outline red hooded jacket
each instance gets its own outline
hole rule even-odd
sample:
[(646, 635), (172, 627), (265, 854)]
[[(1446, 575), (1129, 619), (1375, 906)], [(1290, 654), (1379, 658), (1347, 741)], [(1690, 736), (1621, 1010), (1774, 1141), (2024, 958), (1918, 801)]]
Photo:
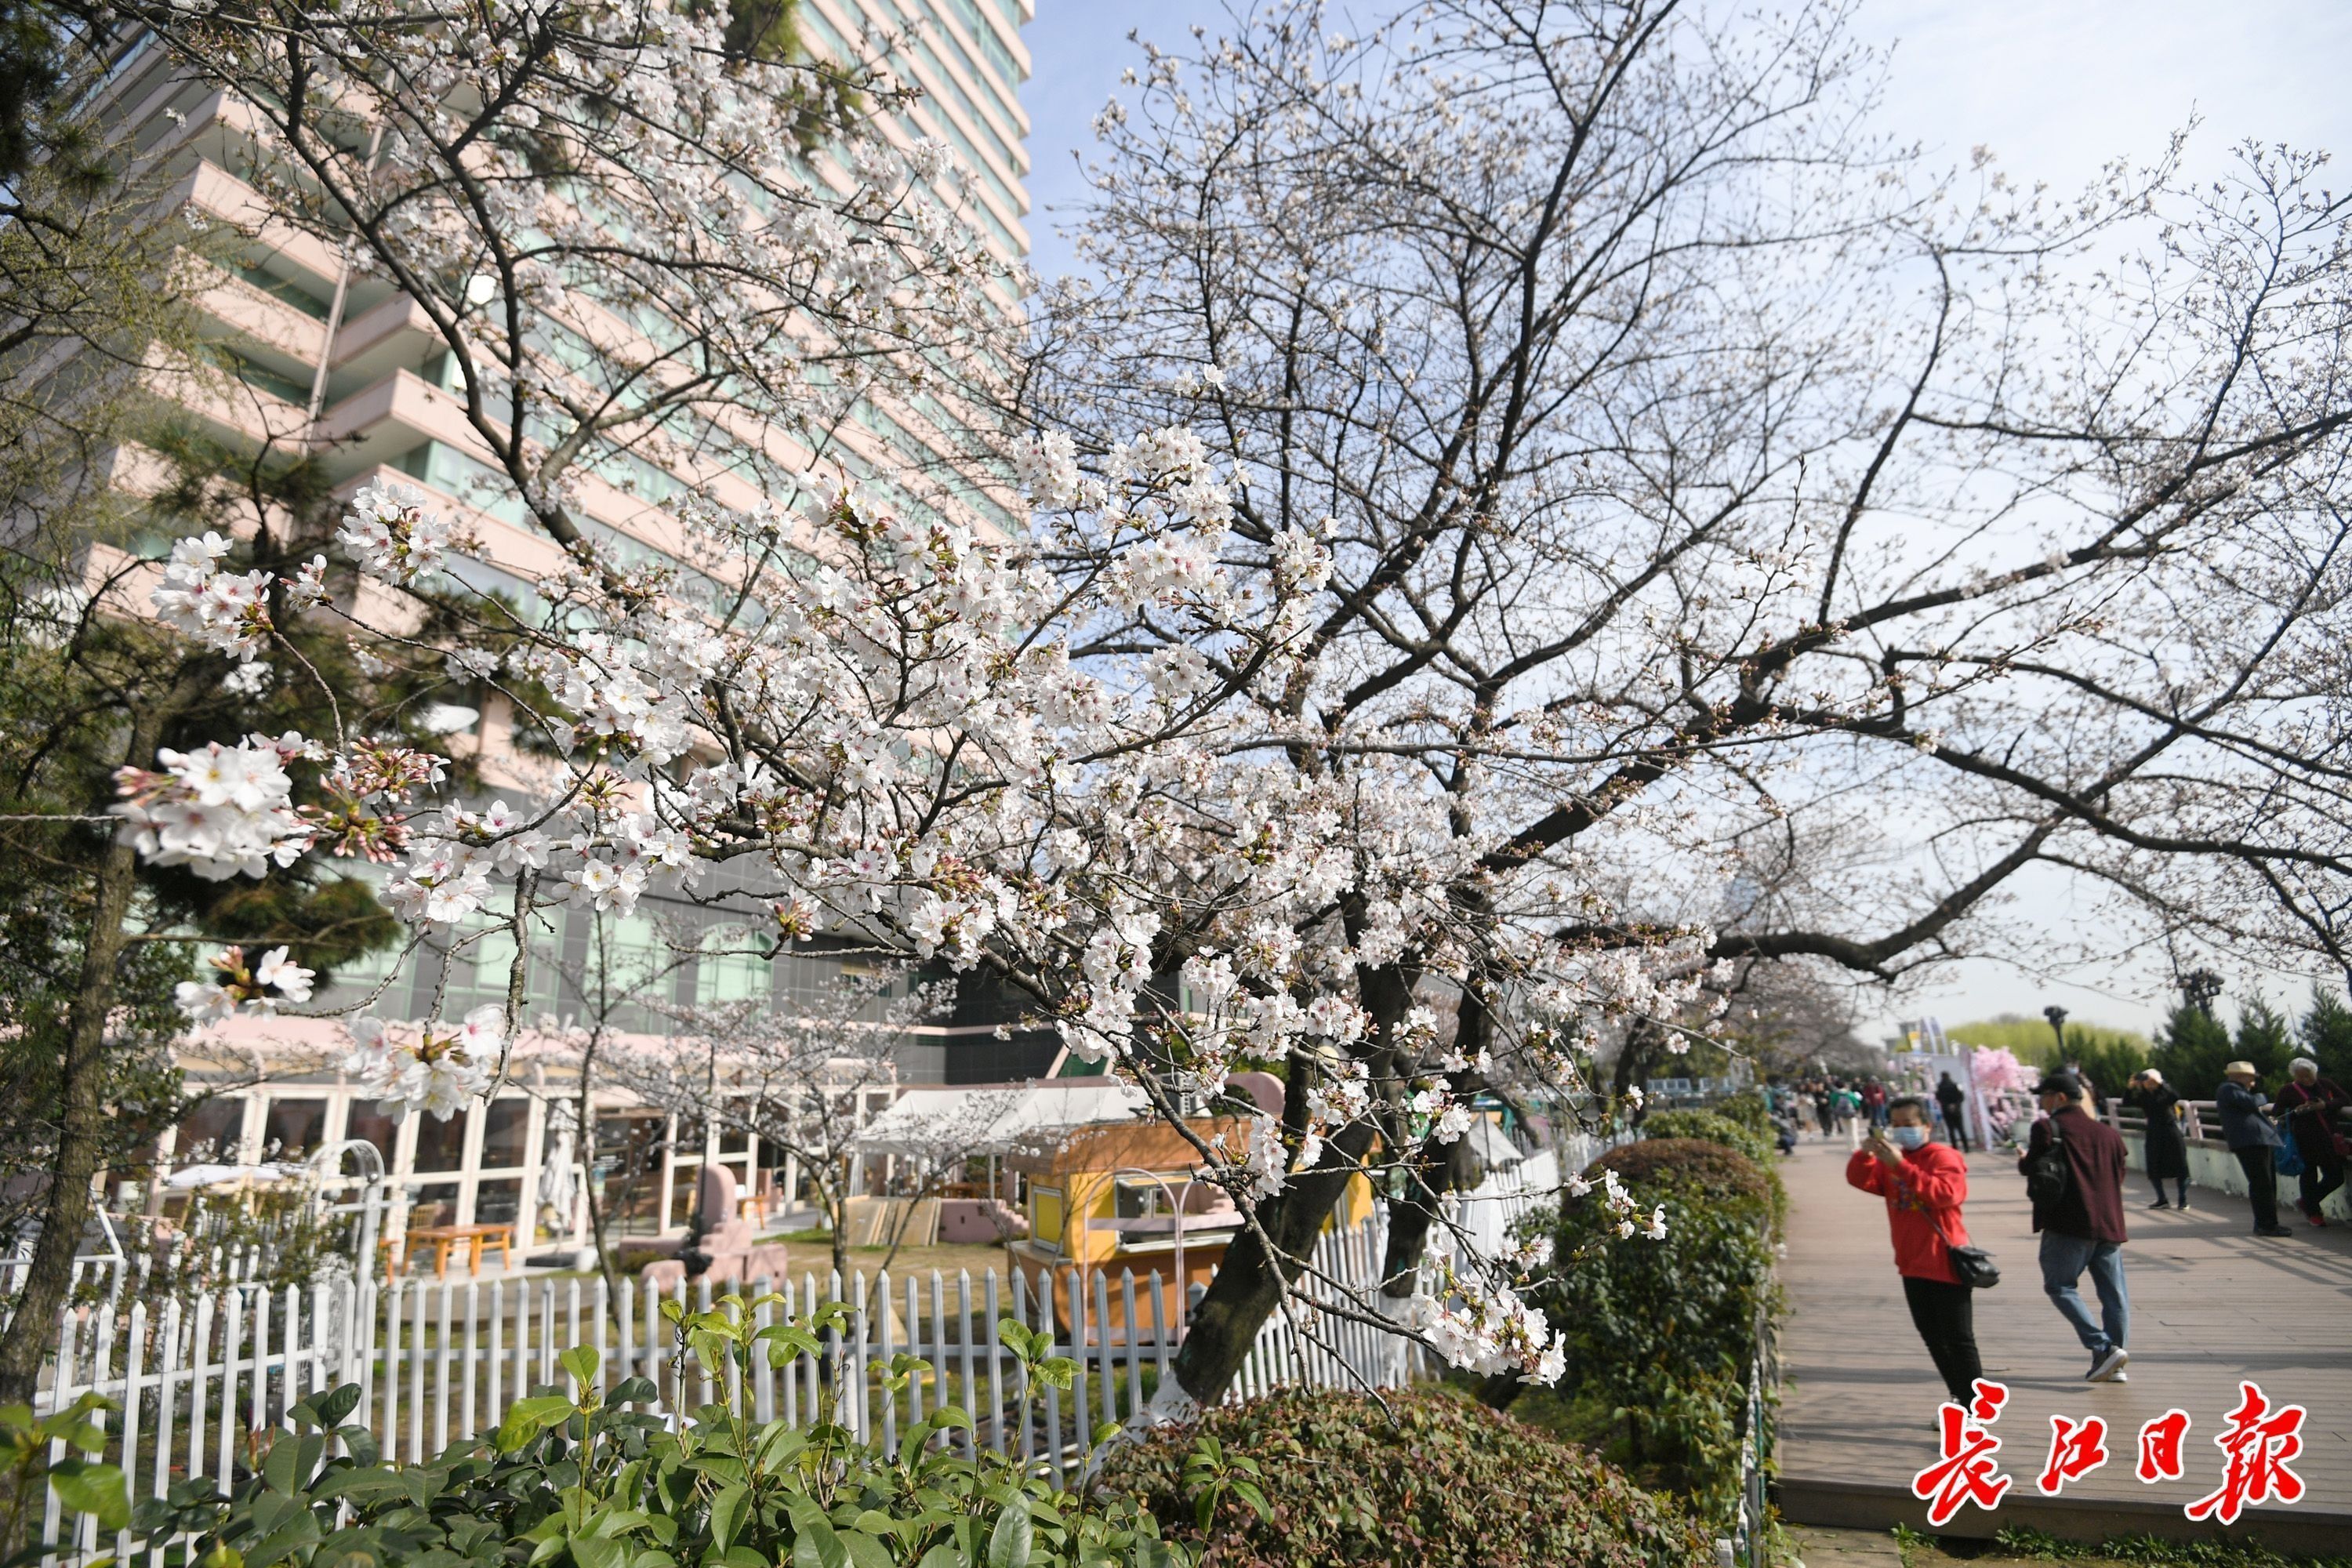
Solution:
[(1946, 1144), (1932, 1142), (1905, 1152), (1901, 1167), (1885, 1166), (1866, 1148), (1854, 1152), (1845, 1171), (1849, 1184), (1885, 1197), (1899, 1275), (1958, 1284), (1948, 1255), (1950, 1247), (1969, 1245), (1960, 1211), (1968, 1192), (1968, 1168), (1964, 1156)]

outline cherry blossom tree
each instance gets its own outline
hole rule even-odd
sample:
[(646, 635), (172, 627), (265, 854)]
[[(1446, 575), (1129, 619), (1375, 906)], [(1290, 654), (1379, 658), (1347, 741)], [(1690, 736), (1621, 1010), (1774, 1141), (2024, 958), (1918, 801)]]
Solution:
[[(1078, 246), (1095, 275), (1048, 301), (1026, 407), (1072, 441), (1070, 474), (1119, 462), (1128, 431), (1185, 426), (1235, 483), (1223, 564), (1246, 592), (1287, 548), (1316, 553), (1316, 588), (1276, 656), (1219, 645), (1142, 599), (1072, 645), (1078, 659), (1130, 660), (1204, 688), (1203, 745), (1257, 763), (1247, 790), (1324, 846), (1291, 897), (1257, 907), (1170, 881), (1148, 965), (1211, 1004), (1166, 1008), (1158, 1058), (1213, 1071), (1260, 1020), (1298, 1014), (1278, 1163), (1161, 1390), (1164, 1408), (1221, 1397), (1264, 1319), (1292, 1294), (1331, 1297), (1302, 1262), (1351, 1173), (1402, 1173), (1385, 1286), (1405, 1321), (1435, 1311), (1481, 1355), (1541, 1371), (1541, 1342), (1513, 1340), (1507, 1278), (1428, 1286), (1423, 1243), (1466, 1163), (1445, 1154), (1446, 1109), (1473, 1090), (1522, 1087), (1573, 1106), (1591, 1093), (1586, 1047), (1633, 1025), (1668, 1045), (1706, 1026), (1715, 965), (1818, 961), (1878, 981), (2004, 940), (1996, 908), (2021, 872), (2058, 868), (2107, 895), (2125, 942), (2155, 930), (2343, 966), (2346, 525), (2327, 497), (2346, 454), (2347, 213), (2308, 155), (2253, 148), (2220, 185), (2180, 184), (2169, 153), (2067, 196), (2012, 184), (1988, 155), (1948, 171), (1871, 134), (1877, 76), (1831, 5), (1729, 24), (1664, 0), (1441, 0), (1377, 18), (1306, 2), (1262, 8), (1173, 52), (1146, 46), (1129, 89), (1106, 109)], [(1740, 909), (1743, 869), (1785, 836), (1817, 851), (1759, 908)], [(1204, 765), (1142, 825), (1221, 809), (1234, 786)]]
[[(331, 849), (386, 856), (394, 912), (439, 942), (488, 917), (516, 936), (506, 1006), (385, 1031), (367, 1066), (396, 1105), (496, 1080), (519, 1023), (533, 915), (558, 900), (625, 913), (649, 893), (755, 917), (764, 942), (826, 935), (1008, 985), (1070, 1045), (1135, 1079), (1241, 1201), (1244, 1224), (1155, 1405), (1165, 1415), (1219, 1397), (1273, 1310), (1371, 1316), (1485, 1374), (1558, 1375), (1559, 1346), (1522, 1291), (1538, 1260), (1432, 1247), (1483, 1094), (1592, 1106), (1591, 1047), (1634, 1026), (1686, 1040), (1721, 1007), (1720, 964), (1813, 958), (1880, 976), (1960, 944), (2021, 868), (2074, 867), (2157, 921), (2336, 956), (2341, 566), (2326, 484), (2340, 454), (2341, 216), (2299, 159), (2264, 153), (2219, 197), (2135, 177), (2060, 205), (1980, 169), (1943, 178), (1867, 140), (1868, 80), (1827, 8), (1727, 37), (1672, 5), (1459, 0), (1349, 39), (1311, 5), (1281, 6), (1185, 59), (1156, 53), (1108, 146), (1086, 238), (1107, 285), (1051, 301), (1012, 460), (1034, 510), (1003, 528), (849, 483), (819, 458), (831, 381), (804, 368), (804, 343), (879, 375), (986, 359), (980, 289), (924, 195), (927, 161), (857, 142), (820, 182), (786, 176), (791, 75), (667, 10), (483, 12), (472, 34), (410, 11), (157, 14), (172, 47), (264, 102), (298, 174), (278, 197), (415, 294), (460, 363), (469, 423), (565, 563), (520, 606), (447, 590), (435, 571), (468, 549), (461, 518), (389, 483), (349, 499), (331, 567), (186, 542), (143, 609), (238, 659), (331, 626), (379, 666), (496, 694), (541, 759), (503, 806), (446, 787), (444, 759), (354, 724), (133, 759), (120, 847), (228, 880)], [(565, 477), (682, 420), (731, 429), (735, 410), (803, 439), (660, 501), (667, 559), (627, 562), (583, 527)], [(1901, 808), (1891, 861), (1813, 858), (1767, 914), (1722, 920), (1754, 845), (1796, 822), (1822, 839), (1879, 826)], [(1347, 1182), (1398, 1183), (1382, 1286), (1362, 1300), (1306, 1263)], [(1287, 1064), (1285, 1107), (1230, 1143), (1203, 1140), (1180, 1109), (1261, 1062)], [(1581, 1181), (1631, 1246), (1661, 1223), (1635, 1192)], [(241, 953), (205, 1004), (292, 1005)], [(2139, 237), (2145, 266), (2085, 278), (2061, 263)], [(318, 118), (326, 93), (374, 112)]]
[(909, 1026), (938, 1016), (951, 1001), (952, 986), (914, 984), (902, 968), (867, 974), (845, 973), (815, 995), (780, 1005), (766, 998), (685, 1010), (678, 1018), (682, 1035), (675, 1043), (643, 1043), (611, 1058), (610, 1073), (648, 1103), (698, 1121), (750, 1134), (793, 1157), (816, 1194), (831, 1231), (832, 1268), (845, 1280), (849, 1275), (849, 1203), (856, 1192), (860, 1135), (880, 1100), (887, 1104), (901, 1085), (898, 1049)]
[[(241, 224), (312, 237), (346, 263), (340, 290), (396, 293), (443, 363), (486, 482), (474, 505), (520, 503), (531, 526), (563, 552), (567, 573), (634, 614), (669, 595), (675, 617), (707, 626), (758, 612), (744, 589), (794, 541), (789, 525), (734, 536), (721, 576), (636, 547), (583, 506), (582, 489), (667, 473), (735, 505), (793, 501), (792, 473), (835, 450), (841, 427), (881, 381), (940, 390), (1005, 363), (1004, 281), (956, 214), (962, 199), (938, 145), (893, 146), (866, 114), (898, 101), (873, 72), (793, 62), (708, 8), (661, 4), (441, 7), (387, 0), (331, 9), (205, 0), (117, 8), (126, 49), (161, 52), (201, 91), (100, 140), (133, 135), (152, 176), (193, 146), (227, 159), (254, 195)], [(56, 1204), (0, 1352), (0, 1394), (26, 1395), (70, 1268), (103, 1116), (94, 1088), (143, 852), (150, 868), (233, 889), (318, 856), (404, 862), (393, 891), (415, 931), (445, 933), (480, 910), (490, 871), (413, 837), (405, 818), (421, 792), (467, 782), (407, 742), (435, 688), (469, 693), (524, 641), (514, 603), (434, 574), (466, 557), (473, 525), (380, 491), (322, 524), (322, 378), (306, 408), (263, 398), (190, 360), (162, 383), (193, 400), (239, 404), (262, 447), (193, 466), (180, 520), (203, 512), (154, 584), (137, 563), (93, 570), (88, 537), (57, 541), (27, 600), (64, 605), (63, 637), (76, 649), (143, 622), (184, 634), (170, 660), (132, 665), (141, 696), (108, 742), (123, 766), (125, 838), (94, 868), (93, 924), (59, 1092), (73, 1110), (56, 1150)], [(538, 868), (491, 853), (519, 962), (499, 1021), (425, 1019), (389, 1037), (388, 1075), (438, 1104), (517, 1024)], [(657, 704), (635, 658), (598, 643), (584, 722), (651, 740), (651, 754), (615, 760), (642, 771), (669, 761), (684, 743), (675, 700)], [(226, 958), (201, 1006), (295, 1000), (299, 966), (269, 942)], [(292, 691), (321, 711), (269, 740), (228, 718)], [(608, 904), (632, 898), (645, 868), (597, 859), (569, 884)], [(138, 343), (94, 342), (84, 362), (148, 370)], [(598, 815), (618, 810), (616, 788), (574, 777)], [(896, 477), (911, 505), (938, 487), (916, 473)], [(506, 834), (491, 814), (465, 816), (459, 833)], [(684, 852), (640, 839), (667, 872)], [(390, 584), (361, 586), (345, 563)]]

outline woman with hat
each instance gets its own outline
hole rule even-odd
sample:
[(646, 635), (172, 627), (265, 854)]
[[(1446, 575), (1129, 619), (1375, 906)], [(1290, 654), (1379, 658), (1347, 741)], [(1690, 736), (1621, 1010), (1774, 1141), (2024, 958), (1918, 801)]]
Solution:
[(2290, 1063), (2291, 1082), (2281, 1090), (2275, 1100), (2304, 1162), (2298, 1205), (2313, 1226), (2325, 1226), (2321, 1206), (2327, 1196), (2346, 1184), (2346, 1163), (2335, 1128), (2335, 1116), (2352, 1102), (2339, 1085), (2320, 1076), (2316, 1062), (2299, 1057)]
[(2242, 1168), (2248, 1185), (2255, 1234), (2274, 1238), (2294, 1234), (2277, 1222), (2275, 1151), (2284, 1141), (2267, 1115), (2271, 1109), (2255, 1086), (2259, 1074), (2251, 1060), (2230, 1061), (2223, 1069), (2224, 1080), (2216, 1089), (2215, 1100), (2227, 1145)]
[[(2129, 1083), (2128, 1101), (2143, 1113), (2146, 1125), (2144, 1150), (2146, 1171), (2157, 1193), (2151, 1208), (2188, 1210), (2189, 1165), (2185, 1137), (2176, 1112), (2181, 1097), (2165, 1083), (2160, 1070), (2150, 1067), (2137, 1073)], [(2167, 1201), (2165, 1184), (2169, 1179), (2174, 1184), (2176, 1200)]]

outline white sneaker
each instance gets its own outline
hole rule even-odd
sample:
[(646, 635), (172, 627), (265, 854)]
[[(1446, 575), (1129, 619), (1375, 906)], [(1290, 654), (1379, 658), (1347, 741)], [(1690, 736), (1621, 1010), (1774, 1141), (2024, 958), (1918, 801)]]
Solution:
[(2085, 1376), (2085, 1382), (2118, 1382), (2128, 1381), (2122, 1370), (2129, 1360), (2128, 1352), (2121, 1347), (2114, 1347), (2098, 1361)]

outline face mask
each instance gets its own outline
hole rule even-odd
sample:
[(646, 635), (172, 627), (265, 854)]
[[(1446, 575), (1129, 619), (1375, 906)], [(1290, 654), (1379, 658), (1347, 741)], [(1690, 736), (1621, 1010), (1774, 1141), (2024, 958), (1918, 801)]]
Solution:
[(1890, 1139), (1897, 1147), (1907, 1150), (1916, 1150), (1925, 1145), (1928, 1140), (1928, 1129), (1917, 1126), (1902, 1125), (1891, 1127), (1888, 1131)]

